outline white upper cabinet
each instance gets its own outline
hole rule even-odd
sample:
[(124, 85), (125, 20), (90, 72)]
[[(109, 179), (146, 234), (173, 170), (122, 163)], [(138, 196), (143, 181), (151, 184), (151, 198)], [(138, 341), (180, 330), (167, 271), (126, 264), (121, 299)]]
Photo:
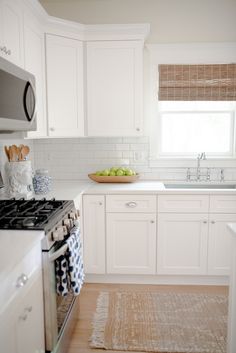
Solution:
[(24, 62), (23, 57), (23, 15), (22, 8), (16, 0), (1, 0), (0, 3), (0, 54), (1, 56), (19, 66), (23, 67)]
[(87, 43), (87, 116), (88, 136), (138, 136), (142, 134), (143, 126), (142, 127), (143, 109), (142, 103), (143, 69), (143, 41), (111, 41), (92, 41)]
[(47, 90), (48, 116), (49, 136), (56, 137), (69, 137), (84, 136), (84, 108), (83, 85), (83, 43), (78, 40), (63, 37), (55, 35), (46, 35), (46, 63), (47, 85)]
[(33, 138), (43, 137), (47, 136), (47, 127), (46, 104), (46, 95), (45, 72), (45, 57), (44, 36), (44, 32), (42, 26), (35, 16), (26, 9), (25, 8), (24, 17), (24, 47), (25, 65), (25, 69), (30, 72), (35, 76), (36, 84), (36, 94), (37, 98), (36, 102), (37, 108), (37, 130), (27, 134), (28, 137)]

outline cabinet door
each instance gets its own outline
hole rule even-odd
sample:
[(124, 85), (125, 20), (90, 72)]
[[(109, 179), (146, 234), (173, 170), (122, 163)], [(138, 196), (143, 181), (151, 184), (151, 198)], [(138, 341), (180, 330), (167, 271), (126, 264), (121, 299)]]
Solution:
[(42, 353), (45, 351), (44, 334), (44, 318), (43, 314), (44, 310), (43, 305), (42, 273), (40, 268), (33, 276), (30, 283), (26, 284), (25, 288), (22, 288), (22, 293), (18, 295), (1, 316), (0, 325), (0, 330), (1, 348), (3, 352), (10, 353)]
[(0, 54), (1, 56), (19, 66), (23, 67), (24, 60), (23, 59), (23, 16), (22, 9), (16, 0), (1, 0), (0, 3)]
[(164, 214), (159, 214), (158, 221), (157, 261), (157, 272), (160, 274), (176, 274), (180, 275), (195, 274), (199, 275), (206, 274), (207, 266), (207, 247), (208, 225), (208, 214)]
[(211, 214), (210, 217), (209, 233), (208, 250), (208, 274), (213, 275), (229, 275), (230, 271), (231, 247), (231, 233), (227, 226), (227, 223), (236, 222), (236, 214)]
[(21, 310), (19, 315), (17, 319), (17, 328), (16, 332), (17, 348), (18, 348), (17, 352), (22, 353), (31, 353), (44, 352), (45, 345), (44, 342), (44, 319), (43, 312), (44, 314), (43, 302), (42, 279), (41, 272), (24, 297), (22, 301), (20, 306)]
[(107, 216), (107, 273), (124, 274), (155, 274), (156, 254), (156, 214), (141, 214), (113, 213), (109, 213)]
[(143, 45), (141, 41), (101, 41), (97, 42), (89, 42), (87, 45), (87, 103), (88, 125), (88, 136), (139, 136), (142, 132), (142, 117), (143, 113), (142, 108), (142, 78), (143, 66), (142, 62), (143, 50)]
[(46, 107), (45, 105), (46, 99), (45, 68), (45, 58), (44, 37), (44, 33), (42, 28), (40, 24), (37, 20), (32, 14), (25, 11), (24, 18), (24, 42), (25, 64), (25, 69), (35, 75), (36, 83), (36, 92), (37, 98), (36, 102), (37, 106), (37, 131), (30, 132), (26, 135), (31, 138), (46, 137), (47, 133)]
[(83, 209), (82, 213), (83, 217), (83, 228), (84, 250), (84, 256), (85, 272), (90, 273), (105, 274), (105, 200), (104, 196), (98, 195), (83, 195)]
[(48, 99), (48, 114), (49, 136), (60, 137), (84, 136), (84, 131), (83, 87), (83, 42), (54, 35), (47, 35), (46, 42), (47, 91)]

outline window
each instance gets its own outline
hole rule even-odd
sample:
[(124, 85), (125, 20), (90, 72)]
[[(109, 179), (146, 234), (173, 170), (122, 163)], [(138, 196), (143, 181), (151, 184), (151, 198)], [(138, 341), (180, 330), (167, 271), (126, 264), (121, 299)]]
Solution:
[(159, 155), (163, 157), (182, 157), (180, 156), (188, 157), (195, 156), (200, 152), (205, 151), (208, 156), (227, 157), (233, 156), (234, 152), (234, 136), (235, 114), (235, 102), (211, 102), (189, 101), (185, 102), (173, 101), (164, 101), (159, 103), (159, 123), (158, 129), (159, 133), (158, 144)]
[(195, 157), (200, 152), (206, 152), (207, 156), (218, 157), (235, 157), (235, 129), (236, 95), (236, 64), (180, 65), (165, 65), (161, 64), (159, 68), (158, 117), (158, 148), (158, 156), (163, 157)]

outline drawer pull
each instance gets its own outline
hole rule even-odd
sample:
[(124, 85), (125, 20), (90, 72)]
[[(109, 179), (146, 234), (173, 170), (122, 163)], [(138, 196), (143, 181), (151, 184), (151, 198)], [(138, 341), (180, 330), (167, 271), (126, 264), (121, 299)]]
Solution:
[(129, 202), (127, 202), (126, 205), (127, 207), (134, 208), (137, 206), (137, 203), (133, 201)]
[(207, 224), (207, 221), (205, 220), (202, 222), (205, 224)]
[(153, 220), (150, 221), (152, 224), (156, 222)]
[(28, 280), (28, 276), (24, 274), (21, 274), (23, 275), (19, 276), (16, 282), (16, 287), (18, 288), (22, 287), (26, 284)]
[(215, 224), (215, 221), (211, 221), (211, 224)]

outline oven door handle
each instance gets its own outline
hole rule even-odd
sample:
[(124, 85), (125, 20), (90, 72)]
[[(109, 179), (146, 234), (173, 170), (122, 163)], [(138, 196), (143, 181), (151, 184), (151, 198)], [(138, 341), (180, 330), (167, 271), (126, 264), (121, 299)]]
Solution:
[(60, 249), (56, 251), (50, 256), (49, 257), (49, 261), (52, 262), (53, 262), (62, 255), (64, 255), (66, 252), (68, 248), (68, 245), (66, 244), (64, 244)]

